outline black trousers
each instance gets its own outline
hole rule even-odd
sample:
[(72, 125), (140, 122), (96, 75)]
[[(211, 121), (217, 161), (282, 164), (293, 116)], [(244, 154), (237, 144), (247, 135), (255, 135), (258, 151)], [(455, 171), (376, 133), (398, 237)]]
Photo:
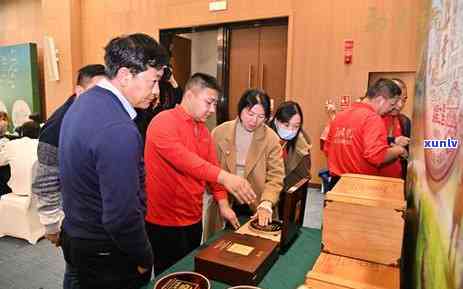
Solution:
[(158, 225), (146, 222), (146, 230), (153, 249), (154, 261), (154, 272), (156, 277), (158, 275), (195, 249), (200, 245), (202, 234), (202, 222), (201, 222), (188, 226), (175, 227)]
[(4, 166), (0, 166), (0, 195), (11, 193), (11, 189), (7, 184), (11, 176), (11, 172), (9, 164)]
[(137, 270), (137, 265), (110, 240), (93, 240), (70, 237), (67, 233), (61, 230), (61, 244), (65, 260), (76, 270), (81, 289), (137, 289), (145, 285), (150, 281), (151, 273), (151, 268), (145, 274), (140, 274)]
[(337, 176), (331, 175), (329, 186), (328, 190), (330, 190), (334, 188), (334, 187), (340, 179), (340, 176)]

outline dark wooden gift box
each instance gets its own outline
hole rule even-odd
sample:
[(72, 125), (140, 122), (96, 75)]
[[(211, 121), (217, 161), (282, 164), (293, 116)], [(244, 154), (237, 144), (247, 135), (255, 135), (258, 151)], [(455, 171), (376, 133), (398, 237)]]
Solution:
[[(245, 284), (248, 285), (255, 285), (259, 283), (278, 257), (278, 243), (270, 240), (249, 235), (234, 233), (227, 233), (197, 254), (195, 258), (195, 271), (204, 275), (208, 278), (218, 280), (233, 285)], [(251, 250), (248, 254), (243, 253), (231, 252), (234, 246), (240, 247), (244, 245)]]
[[(204, 275), (208, 278), (234, 285), (255, 285), (259, 283), (277, 259), (281, 247), (286, 249), (297, 236), (298, 231), (301, 226), (304, 215), (308, 178), (301, 180), (285, 191), (281, 193), (280, 214), (282, 215), (283, 227), (280, 236), (276, 237), (257, 233), (251, 231), (245, 227), (236, 232), (231, 232), (226, 234), (199, 252), (195, 257), (195, 271)], [(227, 250), (235, 244), (242, 245), (254, 248), (248, 255), (244, 255)], [(248, 222), (245, 226), (250, 226)]]

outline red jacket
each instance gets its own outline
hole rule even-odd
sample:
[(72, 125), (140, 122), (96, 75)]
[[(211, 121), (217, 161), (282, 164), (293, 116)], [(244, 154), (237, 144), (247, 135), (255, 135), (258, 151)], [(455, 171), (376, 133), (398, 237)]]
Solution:
[(205, 189), (208, 183), (216, 200), (227, 198), (227, 193), (223, 187), (216, 182), (220, 171), (218, 164), (215, 147), (209, 132), (204, 123), (198, 123), (189, 116), (181, 106), (177, 106), (176, 108), (162, 112), (152, 120), (148, 127), (145, 148), (146, 187), (147, 197), (147, 208), (146, 221), (155, 224), (167, 226), (185, 226), (194, 224), (200, 221), (202, 216), (202, 202)]
[(388, 149), (386, 129), (383, 121), (370, 105), (365, 103), (354, 103), (350, 109), (338, 113), (330, 125), (330, 128), (324, 149), (327, 154), (329, 170), (332, 175), (338, 176), (347, 173), (354, 173), (374, 175), (379, 175), (378, 167), (384, 161), (387, 149)]

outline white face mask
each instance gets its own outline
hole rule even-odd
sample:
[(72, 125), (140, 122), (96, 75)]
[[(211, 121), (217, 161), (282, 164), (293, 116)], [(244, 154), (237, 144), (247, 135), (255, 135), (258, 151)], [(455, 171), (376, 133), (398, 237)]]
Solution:
[(277, 127), (277, 132), (281, 139), (289, 141), (295, 138), (296, 135), (298, 131), (296, 130), (290, 130), (280, 126), (278, 122), (275, 121), (276, 129)]

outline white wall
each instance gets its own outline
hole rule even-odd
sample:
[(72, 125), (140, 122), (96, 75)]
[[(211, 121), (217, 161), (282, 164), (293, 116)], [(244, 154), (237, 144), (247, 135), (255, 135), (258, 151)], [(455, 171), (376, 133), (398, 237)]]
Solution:
[[(210, 30), (212, 31), (197, 32), (183, 35), (192, 40), (191, 47), (191, 73), (201, 72), (209, 74), (217, 78), (217, 60), (218, 56), (217, 47), (217, 30)], [(206, 123), (207, 127), (210, 129), (214, 128), (216, 123), (216, 114), (210, 117)]]
[(192, 42), (191, 51), (191, 73), (200, 72), (206, 73), (217, 77), (217, 59), (218, 55), (217, 50), (217, 30), (212, 31), (198, 32), (190, 34)]

